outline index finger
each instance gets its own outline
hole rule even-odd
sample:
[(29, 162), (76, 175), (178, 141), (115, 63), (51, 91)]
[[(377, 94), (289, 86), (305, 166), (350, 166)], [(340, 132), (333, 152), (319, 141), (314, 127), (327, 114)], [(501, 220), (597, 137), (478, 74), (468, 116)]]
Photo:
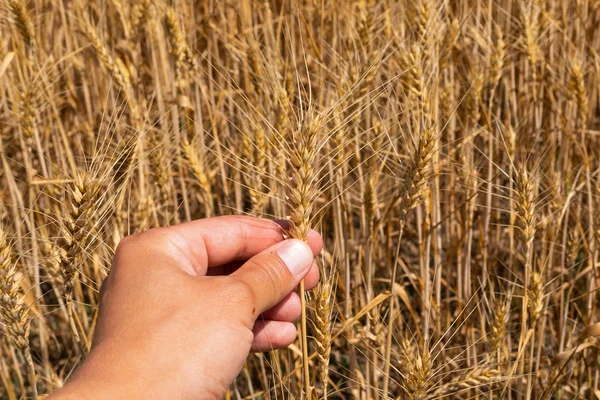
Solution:
[[(279, 222), (248, 216), (223, 216), (197, 220), (172, 226), (166, 229), (172, 230), (184, 240), (185, 249), (189, 251), (192, 258), (201, 266), (213, 267), (237, 260), (246, 260), (284, 239), (284, 229)], [(308, 243), (315, 256), (321, 251), (323, 244), (321, 237), (316, 231), (312, 230), (309, 234)]]

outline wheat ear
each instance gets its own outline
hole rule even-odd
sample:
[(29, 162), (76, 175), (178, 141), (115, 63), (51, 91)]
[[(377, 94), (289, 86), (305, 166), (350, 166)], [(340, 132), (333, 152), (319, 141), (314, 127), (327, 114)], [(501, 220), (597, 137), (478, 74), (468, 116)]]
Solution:
[(17, 28), (25, 44), (25, 46), (29, 56), (33, 56), (35, 53), (35, 32), (33, 23), (30, 17), (29, 12), (24, 4), (18, 0), (8, 0), (8, 6), (14, 17)]
[(185, 39), (175, 11), (172, 7), (168, 7), (166, 10), (164, 19), (168, 38), (170, 46), (170, 51), (175, 63), (175, 76), (177, 88), (178, 90), (182, 90), (186, 84), (186, 80), (184, 77), (185, 70), (192, 72), (196, 70), (196, 63), (192, 53)]
[[(518, 232), (518, 236), (522, 245), (522, 255), (525, 262), (524, 269), (524, 293), (522, 301), (521, 319), (522, 323), (519, 344), (520, 351), (525, 351), (523, 346), (527, 346), (527, 324), (529, 316), (529, 334), (533, 334), (539, 314), (542, 308), (541, 303), (543, 299), (543, 290), (542, 275), (537, 271), (533, 271), (533, 244), (537, 227), (536, 204), (533, 181), (527, 169), (523, 166), (517, 171), (516, 182), (515, 204)], [(522, 358), (519, 363), (518, 373), (523, 375), (526, 361)], [(531, 379), (529, 375), (526, 381), (528, 394), (531, 386)], [(530, 373), (533, 365), (530, 360)], [(533, 345), (531, 345), (531, 352), (533, 357)]]
[(403, 378), (401, 386), (406, 396), (406, 398), (411, 400), (424, 399), (431, 390), (431, 379), (433, 375), (432, 362), (431, 355), (425, 346), (419, 346), (419, 350), (414, 354), (414, 358), (404, 360), (409, 364), (407, 373)]
[(24, 295), (20, 289), (20, 280), (18, 276), (17, 264), (12, 255), (11, 245), (3, 228), (0, 225), (0, 318), (3, 323), (4, 329), (7, 335), (13, 342), (25, 359), (29, 369), (31, 384), (37, 397), (35, 370), (31, 354), (29, 342), (31, 319), (29, 312), (29, 306), (25, 303), (25, 299)]
[[(397, 241), (401, 240), (404, 228), (409, 212), (416, 207), (423, 193), (431, 171), (431, 162), (434, 153), (435, 137), (434, 133), (432, 129), (426, 129), (421, 133), (415, 153), (406, 172), (400, 192), (390, 208), (386, 211), (380, 221), (384, 221), (389, 211), (397, 207), (399, 209), (400, 229)], [(391, 362), (391, 356), (394, 310), (394, 296), (391, 296), (389, 301), (388, 330), (386, 341), (384, 376), (383, 398), (386, 398), (389, 388), (389, 377)], [(396, 279), (398, 262), (395, 262), (393, 267), (390, 282), (390, 286), (393, 290)]]
[(213, 203), (212, 192), (210, 182), (210, 176), (205, 171), (202, 160), (196, 150), (196, 149), (192, 143), (186, 139), (184, 139), (181, 146), (182, 150), (182, 155), (188, 166), (191, 173), (201, 190), (201, 194), (203, 199), (207, 217), (213, 214)]
[(158, 198), (159, 206), (168, 212), (171, 211), (168, 187), (169, 175), (167, 168), (164, 163), (165, 157), (164, 145), (161, 133), (158, 131), (153, 129), (148, 132), (148, 144), (150, 148), (148, 155), (149, 166), (156, 183), (155, 187), (158, 191), (159, 199)]
[(582, 64), (577, 60), (572, 63), (571, 70), (571, 74), (569, 84), (569, 95), (574, 98), (577, 106), (577, 114), (578, 126), (585, 130), (587, 123), (587, 118), (589, 106), (588, 105), (588, 96), (584, 78)]
[(332, 287), (330, 281), (328, 280), (320, 284), (316, 294), (315, 327), (315, 341), (317, 349), (317, 356), (319, 363), (319, 375), (322, 386), (322, 398), (326, 400), (328, 396), (327, 395), (329, 364), (331, 349), (332, 310)]
[(458, 396), (460, 392), (469, 391), (467, 390), (475, 389), (481, 392), (483, 387), (488, 387), (498, 381), (502, 374), (496, 369), (486, 366), (478, 366), (455, 378), (450, 382), (442, 386), (432, 394), (432, 396), (427, 398), (450, 398), (453, 396)]
[(63, 289), (65, 294), (71, 327), (78, 342), (81, 340), (74, 320), (72, 299), (75, 286), (80, 273), (80, 269), (87, 255), (87, 250), (92, 243), (93, 237), (93, 215), (96, 211), (100, 186), (96, 180), (86, 173), (77, 173), (67, 193), (66, 204), (69, 211), (65, 216), (61, 231), (61, 237), (58, 244), (60, 256), (60, 268), (61, 278), (64, 285)]
[(117, 84), (119, 88), (119, 94), (124, 99), (133, 115), (137, 116), (137, 108), (131, 93), (131, 77), (129, 71), (120, 59), (113, 57), (110, 50), (100, 38), (95, 27), (89, 21), (85, 15), (80, 22), (81, 29), (95, 51), (100, 62), (110, 74), (112, 78)]

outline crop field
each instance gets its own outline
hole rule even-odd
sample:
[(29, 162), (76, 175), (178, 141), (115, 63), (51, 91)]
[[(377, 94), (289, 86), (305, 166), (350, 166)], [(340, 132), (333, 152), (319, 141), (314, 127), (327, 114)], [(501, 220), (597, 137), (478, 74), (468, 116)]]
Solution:
[(228, 400), (305, 399), (600, 399), (600, 0), (2, 0), (0, 7), (0, 399), (41, 398), (62, 386), (89, 351), (97, 315), (99, 290), (120, 239), (137, 232), (200, 218), (236, 214), (291, 220), (290, 236), (303, 239), (311, 227), (322, 234), (325, 248), (317, 260), (322, 276), (318, 288), (304, 292), (306, 320), (299, 324), (298, 342), (284, 350), (250, 355), (243, 370), (226, 395)]

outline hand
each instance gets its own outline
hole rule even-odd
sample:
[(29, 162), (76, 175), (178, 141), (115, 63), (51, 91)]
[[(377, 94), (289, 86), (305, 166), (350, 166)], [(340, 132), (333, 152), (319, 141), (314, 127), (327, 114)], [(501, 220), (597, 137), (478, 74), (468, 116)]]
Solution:
[(283, 240), (283, 228), (274, 222), (250, 217), (220, 217), (195, 221), (166, 228), (155, 229), (125, 238), (117, 249), (111, 271), (101, 290), (99, 313), (92, 348), (86, 360), (64, 387), (53, 395), (50, 399), (220, 399), (240, 371), (250, 351), (266, 351), (287, 346), (293, 342), (297, 333), (293, 321), (300, 316), (300, 298), (293, 291), (303, 277), (308, 290), (317, 284), (319, 273), (313, 258), (322, 248), (322, 239), (314, 230), (310, 233), (308, 243), (293, 239)]

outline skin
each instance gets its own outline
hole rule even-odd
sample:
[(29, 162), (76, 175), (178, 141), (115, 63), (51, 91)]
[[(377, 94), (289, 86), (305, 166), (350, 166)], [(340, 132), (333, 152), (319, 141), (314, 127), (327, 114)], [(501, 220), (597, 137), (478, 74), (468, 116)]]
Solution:
[(220, 399), (242, 368), (250, 351), (259, 352), (286, 347), (295, 340), (297, 334), (294, 322), (300, 315), (300, 298), (294, 290), (303, 277), (308, 290), (317, 284), (319, 274), (314, 258), (322, 248), (321, 236), (314, 231), (310, 231), (308, 243), (293, 239), (284, 240), (285, 224), (249, 217), (229, 216), (199, 220), (165, 228), (155, 229), (125, 238), (117, 248), (110, 274), (101, 289), (98, 320), (91, 351), (85, 361), (63, 388), (51, 396), (51, 400), (74, 399)]

